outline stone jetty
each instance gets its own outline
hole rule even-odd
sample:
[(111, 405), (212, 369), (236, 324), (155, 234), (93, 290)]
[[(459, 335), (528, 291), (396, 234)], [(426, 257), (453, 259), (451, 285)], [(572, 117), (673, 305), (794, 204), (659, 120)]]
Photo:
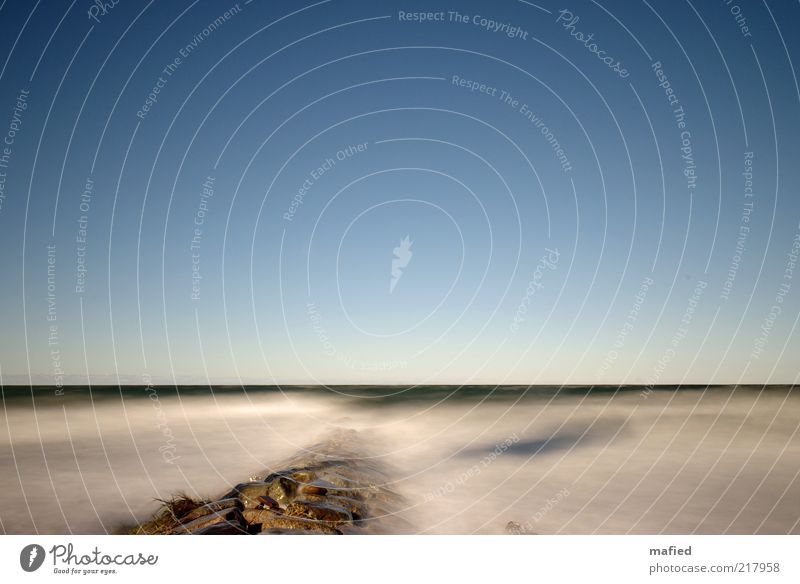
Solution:
[(354, 430), (336, 429), (321, 442), (301, 451), (294, 457), (210, 500), (196, 500), (180, 494), (165, 502), (163, 508), (148, 521), (130, 531), (137, 534), (179, 534), (232, 535), (261, 534), (362, 534), (415, 533), (414, 527), (397, 514), (408, 505), (403, 497), (388, 486), (391, 482), (386, 468), (378, 459), (367, 456), (362, 436)]

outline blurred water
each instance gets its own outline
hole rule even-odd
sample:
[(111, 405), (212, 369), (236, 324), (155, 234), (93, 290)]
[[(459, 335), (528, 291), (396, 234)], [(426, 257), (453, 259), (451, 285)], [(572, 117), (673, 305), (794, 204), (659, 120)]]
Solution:
[(403, 515), (422, 533), (502, 533), (510, 520), (539, 533), (800, 533), (800, 437), (800, 394), (783, 388), (658, 391), (645, 396), (636, 390), (614, 393), (526, 391), (517, 389), (453, 391), (442, 388), (421, 388), (392, 397), (376, 398), (374, 392), (360, 390), (355, 397), (320, 389), (180, 394), (164, 390), (97, 393), (38, 399), (34, 408), (29, 395), (7, 396), (0, 420), (0, 529), (6, 533), (104, 533), (147, 516), (157, 508), (156, 500), (180, 491), (199, 496), (217, 495), (309, 445), (335, 425), (361, 430), (367, 452), (386, 464), (395, 480), (390, 486), (410, 499)]

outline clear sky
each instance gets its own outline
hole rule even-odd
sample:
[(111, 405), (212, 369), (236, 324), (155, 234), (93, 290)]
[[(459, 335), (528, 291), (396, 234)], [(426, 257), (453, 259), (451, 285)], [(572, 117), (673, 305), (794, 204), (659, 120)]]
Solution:
[(794, 269), (800, 238), (800, 93), (793, 65), (800, 61), (797, 35), (800, 7), (792, 2), (576, 2), (468, 1), (179, 2), (49, 3), (8, 0), (0, 5), (0, 248), (0, 374), (4, 383), (52, 383), (165, 381), (275, 383), (789, 383), (797, 379), (800, 272)]

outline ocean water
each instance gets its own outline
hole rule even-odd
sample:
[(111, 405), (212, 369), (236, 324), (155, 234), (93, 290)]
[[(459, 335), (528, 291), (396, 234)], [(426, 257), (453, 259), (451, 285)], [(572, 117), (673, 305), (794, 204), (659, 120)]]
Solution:
[(0, 430), (0, 531), (7, 533), (110, 533), (148, 516), (159, 507), (157, 500), (181, 491), (196, 496), (215, 496), (290, 457), (340, 426), (360, 431), (364, 455), (384, 464), (392, 480), (387, 486), (405, 496), (408, 503), (401, 513), (419, 533), (503, 533), (511, 520), (523, 530), (542, 534), (645, 533), (800, 533), (800, 392), (786, 388), (723, 388), (644, 391), (630, 387), (623, 391), (545, 388), (435, 388), (397, 389), (335, 388), (220, 390), (126, 389), (74, 390), (61, 397), (46, 389), (26, 390), (4, 390)]

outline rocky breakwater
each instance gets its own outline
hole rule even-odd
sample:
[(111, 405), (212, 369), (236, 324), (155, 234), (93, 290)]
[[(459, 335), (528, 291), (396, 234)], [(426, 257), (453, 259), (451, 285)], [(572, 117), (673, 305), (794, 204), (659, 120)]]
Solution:
[(165, 502), (163, 508), (150, 520), (132, 529), (133, 534), (204, 534), (208, 535), (277, 534), (361, 534), (414, 533), (414, 527), (396, 514), (407, 505), (403, 497), (386, 486), (390, 481), (385, 466), (367, 455), (361, 435), (357, 431), (340, 429), (331, 433), (320, 443), (303, 450), (277, 467), (236, 486), (225, 494), (210, 500), (198, 500), (182, 495)]

